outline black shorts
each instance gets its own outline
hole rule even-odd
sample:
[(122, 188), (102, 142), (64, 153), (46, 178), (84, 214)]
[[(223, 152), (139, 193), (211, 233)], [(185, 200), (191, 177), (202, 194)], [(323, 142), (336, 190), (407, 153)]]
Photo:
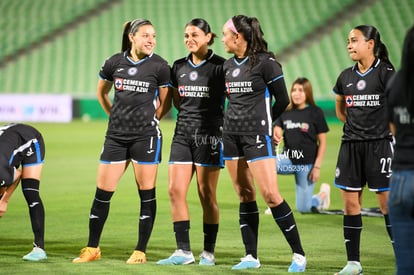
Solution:
[(224, 166), (222, 144), (221, 138), (217, 136), (213, 136), (205, 135), (195, 139), (182, 136), (183, 135), (175, 135), (172, 141), (170, 155), (169, 164), (192, 164), (200, 166), (204, 166), (217, 167), (223, 168)]
[(142, 136), (135, 140), (131, 141), (123, 141), (115, 139), (108, 137), (105, 140), (100, 158), (100, 162), (109, 164), (126, 162), (127, 160), (131, 160), (136, 163), (143, 164), (159, 164), (161, 161), (162, 138), (158, 136)]
[(393, 154), (393, 149), (391, 141), (386, 139), (381, 139), (381, 140), (349, 142), (343, 142), (340, 147), (335, 175), (335, 186), (344, 190), (355, 191), (359, 191), (363, 189), (367, 183), (369, 190), (378, 192), (387, 191), (389, 190), (389, 179), (392, 173), (391, 170), (391, 165)]
[(41, 134), (37, 130), (33, 128), (34, 131), (32, 139), (21, 145), (17, 148), (12, 147), (11, 145), (6, 143), (1, 145), (0, 168), (0, 187), (10, 186), (13, 183), (15, 168), (17, 168), (21, 165), (24, 169), (24, 167), (42, 164), (44, 162), (45, 152), (45, 146), (43, 138)]
[(244, 135), (246, 136), (239, 135), (223, 134), (223, 143), (224, 151), (223, 149), (224, 160), (234, 160), (244, 158), (247, 162), (251, 162), (267, 158), (275, 158), (274, 142), (272, 137), (267, 135)]

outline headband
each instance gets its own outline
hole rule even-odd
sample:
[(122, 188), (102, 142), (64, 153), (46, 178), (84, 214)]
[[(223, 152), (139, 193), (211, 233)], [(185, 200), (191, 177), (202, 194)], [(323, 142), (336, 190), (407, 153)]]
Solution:
[(225, 24), (227, 28), (231, 30), (233, 33), (237, 34), (239, 33), (235, 27), (234, 23), (233, 22), (232, 18), (231, 18), (225, 23), (227, 24)]
[(142, 19), (141, 18), (133, 20), (130, 24), (130, 30), (129, 32), (133, 34), (137, 31), (138, 27), (142, 25), (152, 25), (150, 21), (146, 19)]

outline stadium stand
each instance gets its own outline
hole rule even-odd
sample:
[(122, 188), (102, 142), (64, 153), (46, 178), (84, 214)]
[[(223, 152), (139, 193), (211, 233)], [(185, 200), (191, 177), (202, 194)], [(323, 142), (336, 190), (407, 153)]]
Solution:
[(72, 22), (87, 11), (100, 5), (107, 0), (77, 0), (65, 1), (45, 0), (39, 1), (17, 0), (7, 1), (0, 1), (0, 10), (2, 10), (2, 15), (0, 19), (0, 41), (2, 41), (0, 48), (0, 60), (6, 56), (26, 47), (32, 43), (40, 40), (46, 35), (63, 26)]
[[(360, 24), (371, 24), (377, 26), (389, 48), (391, 59), (398, 68), (402, 41), (406, 29), (413, 23), (414, 13), (414, 2), (410, 0), (391, 1), (387, 0), (367, 0), (362, 8), (350, 11), (350, 6), (362, 5), (360, 1), (353, 0), (335, 1), (309, 0), (264, 0), (256, 1), (244, 0), (232, 1), (213, 0), (207, 1), (179, 0), (168, 1), (164, 0), (119, 0), (109, 8), (100, 10), (109, 1), (101, 0), (47, 0), (39, 1), (17, 0), (1, 0), (0, 8), (5, 16), (0, 19), (1, 34), (0, 59), (0, 64), (7, 55), (13, 54), (13, 59), (0, 65), (0, 93), (44, 93), (71, 94), (77, 98), (95, 98), (95, 89), (98, 70), (104, 59), (120, 49), (122, 25), (125, 21), (139, 17), (149, 18), (154, 24), (157, 32), (157, 45), (156, 52), (171, 62), (187, 53), (182, 41), (184, 24), (192, 18), (201, 17), (207, 19), (218, 36), (213, 48), (218, 54), (228, 57), (220, 41), (222, 24), (232, 15), (241, 14), (258, 17), (261, 22), (270, 50), (274, 51), (283, 64), (287, 86), (298, 76), (306, 76), (313, 82), (316, 99), (322, 101), (332, 100), (331, 89), (339, 72), (351, 64), (346, 51), (346, 35), (353, 26)], [(41, 41), (34, 50), (27, 47), (37, 41)], [(338, 14), (342, 15), (336, 24), (331, 24)], [(51, 35), (50, 39), (42, 40), (43, 36)], [(300, 45), (300, 40), (310, 40)], [(88, 13), (92, 9), (100, 12)]]
[(403, 38), (407, 29), (413, 24), (414, 12), (414, 2), (409, 0), (403, 0), (399, 1), (398, 6), (395, 2), (384, 0), (380, 1), (372, 1), (373, 3), (367, 7), (359, 9), (359, 13), (349, 13), (349, 16), (337, 27), (330, 30), (326, 28), (326, 33), (318, 40), (310, 44), (307, 49), (303, 49), (283, 63), (287, 82), (290, 83), (300, 74), (307, 76), (313, 83), (315, 98), (319, 101), (327, 101), (332, 100), (334, 96), (331, 90), (334, 85), (339, 72), (352, 64), (347, 53), (346, 46), (347, 33), (355, 26), (362, 24), (368, 24), (376, 26), (381, 34), (381, 38), (387, 46), (391, 60), (396, 68), (399, 68), (400, 57)]

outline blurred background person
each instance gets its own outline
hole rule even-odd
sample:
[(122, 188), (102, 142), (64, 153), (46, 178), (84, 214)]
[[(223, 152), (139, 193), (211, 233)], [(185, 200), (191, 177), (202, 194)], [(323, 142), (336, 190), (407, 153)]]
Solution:
[(414, 274), (414, 263), (412, 254), (414, 250), (414, 243), (413, 239), (414, 233), (414, 25), (406, 33), (402, 51), (401, 68), (389, 82), (386, 90), (388, 111), (391, 128), (395, 138), (395, 150), (392, 165), (392, 174), (390, 182), (390, 192), (388, 200), (388, 205), (394, 243), (394, 250), (396, 258), (396, 275), (405, 275)]
[[(290, 103), (287, 108), (275, 122), (274, 133), (274, 138), (275, 144), (279, 145), (283, 142), (283, 150), (279, 153), (277, 149), (277, 173), (280, 175), (294, 175), (296, 188), (296, 210), (302, 213), (317, 212), (319, 210), (325, 210), (329, 208), (330, 200), (330, 186), (326, 183), (322, 183), (318, 194), (313, 195), (315, 184), (320, 179), (320, 171), (325, 153), (326, 149), (326, 135), (329, 130), (323, 111), (315, 104), (311, 82), (307, 78), (299, 77), (292, 84), (290, 91)], [(265, 214), (271, 214), (270, 207)]]

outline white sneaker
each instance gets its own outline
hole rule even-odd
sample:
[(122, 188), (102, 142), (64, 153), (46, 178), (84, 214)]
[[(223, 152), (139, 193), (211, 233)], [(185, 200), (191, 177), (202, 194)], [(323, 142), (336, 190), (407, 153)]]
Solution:
[(360, 263), (355, 261), (348, 261), (347, 264), (340, 272), (334, 274), (337, 275), (363, 275), (362, 267)]
[(169, 258), (163, 259), (158, 261), (157, 264), (160, 265), (185, 265), (194, 263), (195, 261), (193, 254), (189, 251), (187, 252), (180, 249), (177, 249)]
[(294, 252), (292, 259), (291, 265), (289, 266), (288, 271), (290, 273), (296, 273), (303, 272), (305, 271), (307, 262), (306, 261), (306, 257), (302, 255), (295, 253)]
[(199, 258), (200, 258), (199, 265), (203, 265), (210, 266), (215, 265), (215, 257), (213, 253), (209, 252), (204, 250), (200, 255)]
[(47, 258), (46, 252), (42, 249), (39, 247), (35, 246), (32, 251), (24, 256), (23, 255), (23, 260), (30, 261), (39, 261), (46, 260)]
[(322, 183), (320, 187), (319, 195), (320, 199), (320, 203), (318, 207), (318, 210), (326, 210), (329, 208), (330, 204), (330, 185), (326, 183)]
[(252, 269), (258, 268), (260, 267), (260, 263), (259, 259), (255, 259), (251, 254), (248, 254), (248, 255), (240, 259), (241, 260), (240, 263), (237, 264), (232, 267), (233, 270)]

